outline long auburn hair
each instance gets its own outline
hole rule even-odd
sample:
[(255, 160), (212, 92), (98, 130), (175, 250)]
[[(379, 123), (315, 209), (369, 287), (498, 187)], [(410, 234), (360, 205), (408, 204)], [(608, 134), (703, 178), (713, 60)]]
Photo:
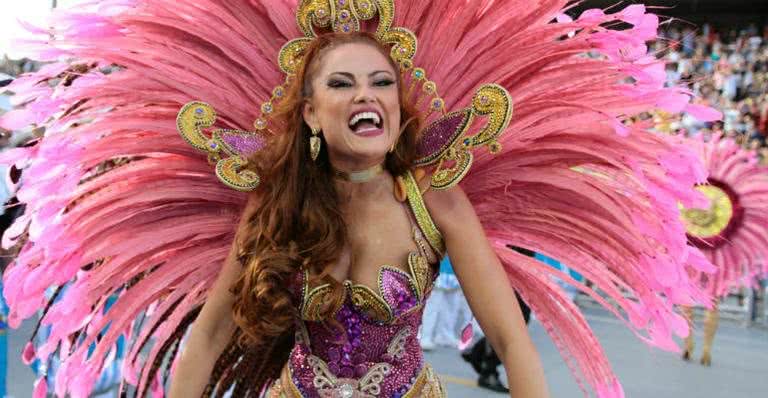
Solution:
[[(402, 175), (413, 166), (420, 123), (416, 111), (406, 98), (406, 90), (399, 73), (399, 68), (389, 55), (389, 51), (370, 33), (359, 32), (350, 34), (330, 33), (315, 38), (306, 51), (303, 62), (287, 88), (285, 97), (276, 109), (273, 120), (283, 131), (273, 136), (269, 146), (269, 154), (251, 159), (265, 182), (257, 193), (259, 204), (244, 228), (238, 231), (239, 258), (244, 267), (243, 273), (232, 290), (236, 297), (233, 309), (234, 319), (239, 327), (237, 342), (255, 369), (244, 382), (260, 387), (270, 379), (277, 377), (293, 345), (293, 337), (299, 304), (292, 288), (296, 286), (298, 273), (308, 269), (313, 283), (328, 283), (333, 289), (320, 312), (324, 319), (332, 321), (332, 312), (344, 298), (344, 286), (330, 275), (330, 270), (338, 261), (345, 243), (347, 229), (339, 209), (339, 197), (335, 188), (325, 140), (317, 161), (311, 160), (309, 148), (310, 129), (303, 119), (303, 107), (313, 93), (311, 85), (312, 75), (328, 50), (350, 43), (366, 43), (376, 47), (385, 55), (395, 71), (399, 92), (402, 132), (392, 152), (386, 155), (385, 167), (394, 176)], [(222, 374), (215, 371), (213, 381)], [(234, 372), (243, 375), (251, 372)]]

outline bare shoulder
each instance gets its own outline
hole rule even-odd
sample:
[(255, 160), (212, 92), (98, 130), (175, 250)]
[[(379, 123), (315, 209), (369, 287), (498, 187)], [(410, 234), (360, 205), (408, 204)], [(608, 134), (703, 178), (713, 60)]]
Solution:
[(424, 201), (432, 218), (442, 232), (449, 234), (460, 229), (465, 222), (476, 218), (474, 209), (466, 194), (460, 186), (456, 186), (445, 190), (437, 190), (431, 189), (426, 191), (423, 195)]

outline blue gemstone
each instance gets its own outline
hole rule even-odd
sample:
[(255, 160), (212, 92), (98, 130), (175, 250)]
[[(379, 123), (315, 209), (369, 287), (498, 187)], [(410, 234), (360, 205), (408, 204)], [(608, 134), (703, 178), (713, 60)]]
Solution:
[(468, 145), (472, 144), (470, 143), (472, 142), (470, 138), (466, 138), (464, 141), (464, 144), (468, 146)]
[(196, 114), (201, 114), (205, 111), (201, 108), (196, 108), (195, 111)]

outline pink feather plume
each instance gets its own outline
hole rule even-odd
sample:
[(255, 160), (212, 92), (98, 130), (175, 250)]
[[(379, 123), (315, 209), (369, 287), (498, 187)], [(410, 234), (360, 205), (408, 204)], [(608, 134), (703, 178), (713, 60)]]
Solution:
[[(129, 354), (123, 365), (128, 383), (139, 383), (139, 390), (162, 394), (162, 372), (150, 373), (151, 365), (163, 360), (203, 301), (226, 255), (245, 196), (220, 184), (203, 156), (180, 139), (175, 127), (175, 114), (186, 101), (202, 100), (217, 109), (222, 127), (248, 129), (256, 116), (255, 109), (283, 79), (275, 63), (281, 44), (300, 36), (294, 17), (296, 0), (201, 0), (181, 3), (169, 0), (108, 0), (57, 13), (52, 23), (56, 34), (28, 44), (43, 59), (73, 59), (20, 78), (11, 87), (23, 107), (0, 118), (0, 125), (13, 128), (29, 125), (45, 126), (45, 137), (33, 147), (2, 155), (2, 161), (25, 167), (17, 196), (28, 208), (3, 242), (12, 245), (25, 230), (29, 236), (17, 260), (4, 276), (12, 326), (46, 306), (46, 288), (71, 283), (62, 298), (48, 310), (42, 322), (53, 326), (48, 342), (36, 351), (39, 359), (58, 352), (63, 361), (54, 391), (85, 398), (120, 335), (129, 339)], [(508, 89), (515, 101), (515, 112), (499, 156), (477, 153), (475, 164), (462, 184), (483, 222), (513, 285), (536, 312), (585, 389), (603, 398), (624, 396), (599, 343), (578, 309), (550, 277), (561, 277), (602, 303), (648, 343), (673, 350), (672, 334), (685, 335), (688, 329), (672, 306), (708, 301), (688, 273), (709, 268), (698, 250), (687, 245), (676, 204), (701, 201), (690, 188), (707, 177), (695, 154), (671, 138), (651, 134), (640, 124), (630, 124), (630, 117), (655, 108), (713, 118), (717, 113), (691, 104), (688, 90), (663, 86), (663, 64), (648, 54), (647, 41), (655, 39), (659, 20), (638, 4), (612, 14), (593, 9), (576, 18), (565, 17), (567, 0), (541, 0), (533, 8), (527, 0), (482, 1), (471, 7), (461, 0), (397, 1), (396, 25), (415, 30), (420, 42), (416, 61), (438, 85), (449, 109), (467, 106), (479, 85), (493, 81)], [(508, 244), (526, 247), (561, 261), (594, 282), (593, 289), (504, 248)], [(605, 27), (620, 20), (633, 26), (618, 32)], [(106, 316), (102, 312), (108, 296), (119, 297)]]

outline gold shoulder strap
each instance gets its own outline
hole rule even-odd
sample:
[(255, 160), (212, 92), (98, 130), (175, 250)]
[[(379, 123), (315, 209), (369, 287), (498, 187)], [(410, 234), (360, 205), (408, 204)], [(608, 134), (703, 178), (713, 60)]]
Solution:
[(423, 200), (421, 192), (417, 182), (412, 173), (409, 170), (404, 176), (403, 180), (405, 187), (407, 199), (418, 224), (427, 241), (439, 257), (443, 256), (445, 252), (445, 248), (442, 235), (435, 224), (430, 215)]

